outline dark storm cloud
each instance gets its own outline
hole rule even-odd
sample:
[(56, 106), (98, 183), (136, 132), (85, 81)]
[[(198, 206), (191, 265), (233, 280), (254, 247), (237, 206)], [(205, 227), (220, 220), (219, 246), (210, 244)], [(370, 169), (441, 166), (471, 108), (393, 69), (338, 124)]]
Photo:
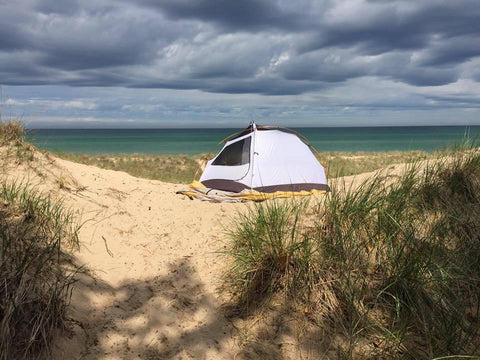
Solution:
[(362, 64), (365, 66), (364, 73), (374, 76), (391, 79), (395, 81), (404, 83), (415, 86), (436, 86), (445, 85), (456, 81), (460, 76), (460, 69), (457, 67), (432, 67), (426, 66), (412, 62), (410, 53), (392, 52), (380, 56), (377, 61)]
[(24, 35), (19, 29), (9, 24), (2, 24), (0, 21), (0, 51), (14, 51), (22, 48), (27, 46), (28, 40)]
[(362, 77), (372, 77), (420, 87), (446, 85), (463, 77), (479, 82), (479, 70), (465, 71), (462, 66), (468, 62), (477, 61), (480, 55), (480, 7), (477, 0), (438, 1), (434, 0), (372, 1), (244, 0), (240, 1), (180, 0), (155, 1), (151, 0), (124, 1), (90, 0), (79, 1), (29, 0), (14, 2), (0, 1), (0, 83), (8, 85), (59, 84), (74, 86), (115, 86), (143, 88), (195, 89), (207, 92), (234, 94), (247, 93), (270, 95), (298, 94), (328, 89)]
[(274, 95), (296, 95), (304, 93), (306, 91), (319, 90), (326, 87), (326, 83), (299, 81), (292, 81), (286, 82), (278, 78), (266, 78), (248, 79), (237, 79), (235, 82), (228, 79), (216, 79), (206, 82), (202, 79), (196, 80), (190, 80), (161, 81), (163, 82), (153, 81), (150, 82), (146, 81), (138, 82), (132, 81), (130, 87), (141, 88), (162, 88), (180, 90), (190, 90), (199, 89), (206, 92), (229, 94), (249, 94)]
[(422, 65), (430, 66), (453, 65), (464, 62), (469, 59), (480, 55), (480, 40), (477, 33), (477, 35), (473, 35), (451, 38), (450, 41), (441, 41), (431, 47), (421, 61)]
[(41, 64), (55, 69), (72, 70), (80, 70), (143, 64), (148, 64), (154, 60), (159, 47), (167, 45), (176, 38), (175, 31), (179, 30), (178, 26), (168, 27), (167, 23), (161, 21), (157, 22), (160, 18), (151, 14), (135, 13), (131, 14), (120, 9), (114, 9), (107, 11), (102, 7), (96, 11), (76, 16), (62, 16), (57, 14), (50, 17), (55, 20), (44, 25), (41, 32), (32, 34), (38, 42), (35, 46), (36, 50), (42, 52)]
[(189, 0), (167, 0), (163, 1), (147, 0), (140, 0), (139, 3), (145, 5), (158, 9), (174, 19), (192, 19), (210, 23), (218, 24), (230, 30), (257, 31), (270, 28), (277, 28), (285, 30), (294, 30), (305, 27), (299, 19), (301, 14), (293, 12), (282, 8), (277, 1), (259, 0), (225, 1), (197, 0), (193, 1)]
[(221, 82), (212, 84), (206, 91), (220, 93), (237, 94), (256, 93), (264, 95), (297, 95), (309, 91), (325, 88), (325, 84), (317, 82), (312, 82), (292, 81), (286, 82), (277, 78), (263, 78), (261, 79), (246, 80), (234, 82)]
[(299, 48), (300, 53), (312, 51), (319, 49), (335, 47), (346, 48), (356, 46), (360, 54), (379, 54), (394, 50), (409, 50), (421, 48), (427, 45), (430, 36), (429, 32), (415, 31), (415, 27), (412, 28), (412, 24), (406, 23), (408, 19), (402, 20), (391, 10), (387, 9), (382, 14), (377, 17), (372, 17), (370, 21), (354, 22), (345, 22), (335, 23), (320, 27), (310, 35), (301, 41)]
[(454, 82), (458, 79), (459, 75), (458, 71), (454, 69), (439, 69), (431, 68), (413, 67), (413, 68), (402, 71), (397, 74), (390, 75), (393, 79), (407, 83), (411, 85), (418, 86), (439, 86), (448, 84)]
[(120, 36), (107, 39), (94, 39), (91, 41), (86, 41), (74, 39), (63, 39), (51, 42), (47, 40), (41, 49), (43, 55), (40, 61), (42, 65), (52, 68), (67, 70), (79, 70), (101, 68), (112, 67), (135, 64), (148, 63), (154, 54), (154, 50), (146, 49), (144, 43), (123, 40)]
[[(355, 47), (359, 54), (375, 55), (398, 50), (410, 51), (426, 49), (428, 51), (434, 39), (442, 43), (443, 48), (456, 44), (455, 37), (464, 36), (472, 40), (478, 39), (480, 32), (480, 8), (477, 1), (471, 1), (372, 1), (373, 7), (360, 9), (354, 18), (341, 19), (321, 26), (311, 35), (303, 40), (299, 47), (299, 52), (306, 52), (327, 47)], [(432, 66), (436, 60), (446, 62), (459, 63), (478, 55), (478, 46), (470, 46), (468, 51), (462, 50), (458, 44), (449, 51), (433, 50), (441, 53), (431, 55)], [(328, 16), (335, 16), (331, 14), (325, 17), (328, 21)]]
[(20, 49), (29, 47), (32, 45), (30, 37), (27, 31), (26, 31), (24, 22), (27, 24), (33, 21), (33, 15), (20, 9), (11, 9), (11, 11), (2, 11), (3, 6), (0, 0), (0, 51), (14, 51)]

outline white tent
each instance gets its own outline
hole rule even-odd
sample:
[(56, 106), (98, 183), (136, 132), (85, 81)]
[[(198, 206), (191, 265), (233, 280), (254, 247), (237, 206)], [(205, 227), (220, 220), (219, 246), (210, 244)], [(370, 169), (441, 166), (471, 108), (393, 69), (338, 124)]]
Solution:
[(324, 169), (318, 161), (307, 144), (296, 135), (288, 130), (275, 127), (264, 127), (251, 124), (249, 127), (234, 137), (226, 141), (221, 151), (212, 159), (208, 161), (198, 183), (195, 180), (191, 187), (195, 190), (200, 190), (203, 194), (207, 194), (214, 189), (216, 194), (223, 192), (236, 198), (247, 199), (261, 199), (265, 198), (304, 195), (328, 191), (328, 187)]

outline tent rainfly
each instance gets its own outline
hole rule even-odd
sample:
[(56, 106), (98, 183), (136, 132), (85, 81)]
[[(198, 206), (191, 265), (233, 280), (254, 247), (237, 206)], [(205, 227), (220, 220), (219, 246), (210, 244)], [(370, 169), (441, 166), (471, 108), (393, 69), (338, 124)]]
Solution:
[(248, 200), (264, 200), (269, 198), (303, 196), (322, 194), (329, 190), (323, 166), (318, 162), (306, 140), (302, 141), (293, 130), (277, 127), (257, 126), (253, 122), (248, 128), (225, 139), (223, 148), (214, 158), (208, 161), (199, 180), (195, 179), (188, 190), (178, 192), (193, 198), (199, 198), (203, 200), (234, 202)]

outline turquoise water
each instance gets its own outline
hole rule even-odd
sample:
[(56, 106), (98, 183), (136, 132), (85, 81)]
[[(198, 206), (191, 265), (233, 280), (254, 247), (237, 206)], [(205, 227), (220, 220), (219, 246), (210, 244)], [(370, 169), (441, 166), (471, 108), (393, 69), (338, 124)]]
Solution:
[[(119, 153), (129, 154), (133, 153), (156, 154), (182, 154), (193, 155), (212, 151), (218, 142), (240, 129), (92, 129), (85, 130), (74, 129), (44, 129), (40, 130), (30, 130), (28, 136), (38, 147), (52, 151), (92, 154)], [(433, 126), (431, 127), (390, 127), (326, 128), (297, 128), (313, 145), (319, 152), (330, 151), (354, 152), (367, 151), (419, 150), (431, 151), (461, 142), (466, 137), (476, 140), (480, 132), (480, 126)]]

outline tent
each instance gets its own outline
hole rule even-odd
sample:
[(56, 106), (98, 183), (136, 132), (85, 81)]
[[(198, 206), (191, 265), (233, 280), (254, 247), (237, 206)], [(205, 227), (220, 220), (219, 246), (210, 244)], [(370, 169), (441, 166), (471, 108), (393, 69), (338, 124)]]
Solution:
[(305, 196), (315, 194), (322, 194), (329, 190), (323, 166), (319, 163), (311, 149), (311, 145), (299, 134), (289, 129), (277, 127), (261, 126), (252, 123), (248, 128), (225, 139), (223, 148), (215, 157), (207, 162), (199, 180), (194, 180), (189, 190), (178, 192), (191, 197), (214, 201), (228, 201), (261, 200), (277, 197)]

